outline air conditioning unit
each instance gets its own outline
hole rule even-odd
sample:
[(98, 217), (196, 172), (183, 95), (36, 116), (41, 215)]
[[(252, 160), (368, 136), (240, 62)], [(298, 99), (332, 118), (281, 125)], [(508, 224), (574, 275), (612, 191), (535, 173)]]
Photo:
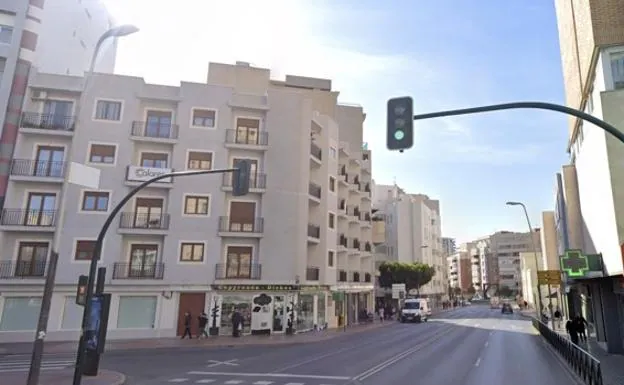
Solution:
[(34, 100), (38, 100), (47, 99), (47, 91), (35, 90), (33, 91), (32, 92), (32, 99)]

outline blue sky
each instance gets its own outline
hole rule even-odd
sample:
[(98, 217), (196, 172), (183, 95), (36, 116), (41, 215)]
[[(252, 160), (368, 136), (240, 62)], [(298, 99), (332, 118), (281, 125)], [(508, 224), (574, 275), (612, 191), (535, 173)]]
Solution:
[[(534, 226), (541, 225), (541, 211), (553, 209), (555, 174), (568, 159), (565, 151), (567, 136), (566, 117), (553, 112), (525, 110), (439, 119), (417, 122), (415, 147), (402, 155), (385, 150), (385, 103), (390, 96), (407, 95), (414, 97), (416, 112), (423, 112), (521, 100), (535, 100), (563, 103), (563, 89), (554, 6), (551, 1), (537, 0), (508, 1), (492, 0), (390, 0), (383, 2), (368, 0), (277, 0), (262, 2), (250, 0), (207, 1), (197, 0), (176, 0), (180, 10), (173, 18), (168, 3), (151, 0), (105, 0), (119, 22), (129, 22), (141, 27), (141, 32), (120, 41), (117, 72), (145, 77), (148, 82), (178, 84), (180, 80), (203, 82), (208, 61), (232, 62), (239, 59), (271, 68), (276, 78), (286, 73), (332, 78), (342, 101), (361, 104), (366, 109), (365, 138), (373, 152), (374, 179), (379, 183), (397, 183), (411, 192), (428, 194), (441, 200), (443, 234), (464, 241), (499, 230), (526, 231), (526, 225), (521, 210), (503, 205), (508, 200), (524, 201), (528, 207)], [(199, 47), (190, 42), (203, 42)]]

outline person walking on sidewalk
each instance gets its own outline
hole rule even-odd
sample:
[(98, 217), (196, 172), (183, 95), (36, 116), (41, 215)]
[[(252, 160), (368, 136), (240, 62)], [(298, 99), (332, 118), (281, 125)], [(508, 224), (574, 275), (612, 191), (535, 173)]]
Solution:
[(380, 320), (383, 324), (384, 320), (384, 313), (385, 311), (383, 307), (380, 307), (378, 311), (379, 313)]
[(181, 338), (182, 339), (183, 339), (187, 336), (191, 339), (192, 339), (191, 328), (192, 321), (192, 317), (190, 311), (186, 311), (184, 315), (184, 332)]
[(208, 337), (208, 334), (206, 326), (207, 326), (208, 320), (207, 314), (203, 311), (198, 317), (198, 322), (199, 332), (197, 338), (199, 339)]
[(581, 315), (577, 313), (576, 317), (574, 318), (574, 322), (576, 326), (576, 329), (582, 342), (586, 342), (587, 341), (586, 328), (588, 325), (588, 323), (585, 318)]
[(576, 323), (572, 320), (568, 320), (566, 324), (566, 330), (570, 338), (571, 342), (577, 345), (578, 345), (579, 340), (577, 331), (576, 327)]
[(557, 308), (555, 312), (554, 313), (555, 324), (557, 329), (561, 329), (561, 325), (562, 317), (561, 311)]

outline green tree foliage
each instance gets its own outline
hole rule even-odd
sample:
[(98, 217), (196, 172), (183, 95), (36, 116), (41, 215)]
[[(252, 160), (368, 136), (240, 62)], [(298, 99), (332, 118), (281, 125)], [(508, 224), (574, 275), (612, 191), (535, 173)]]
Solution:
[(435, 269), (427, 264), (417, 263), (389, 262), (385, 262), (380, 265), (379, 270), (380, 274), (379, 279), (380, 286), (386, 288), (391, 288), (393, 284), (405, 284), (408, 292), (413, 289), (419, 290), (424, 285), (430, 282), (435, 274)]

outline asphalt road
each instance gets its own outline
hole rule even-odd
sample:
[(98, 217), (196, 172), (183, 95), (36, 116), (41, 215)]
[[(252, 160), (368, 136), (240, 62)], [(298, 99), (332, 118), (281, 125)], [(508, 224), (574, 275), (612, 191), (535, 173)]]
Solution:
[[(102, 368), (120, 371), (127, 375), (129, 385), (199, 384), (228, 385), (376, 385), (417, 383), (421, 385), (478, 385), (500, 383), (502, 378), (506, 385), (520, 385), (535, 383), (554, 385), (575, 385), (575, 380), (565, 366), (534, 332), (528, 320), (517, 315), (502, 315), (499, 310), (491, 310), (487, 307), (475, 306), (456, 310), (421, 324), (401, 324), (394, 321), (387, 326), (358, 333), (349, 333), (324, 342), (301, 345), (218, 348), (210, 349), (186, 348), (133, 351), (117, 351), (106, 353), (101, 364)], [(47, 365), (63, 365), (70, 356), (46, 356)], [(12, 364), (0, 360), (0, 373)]]

